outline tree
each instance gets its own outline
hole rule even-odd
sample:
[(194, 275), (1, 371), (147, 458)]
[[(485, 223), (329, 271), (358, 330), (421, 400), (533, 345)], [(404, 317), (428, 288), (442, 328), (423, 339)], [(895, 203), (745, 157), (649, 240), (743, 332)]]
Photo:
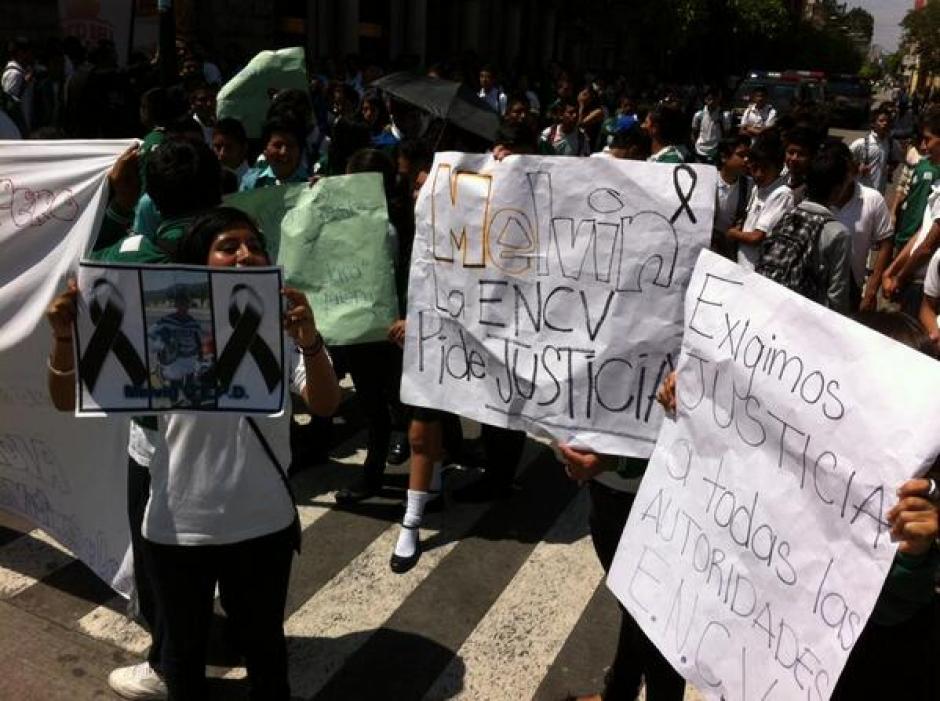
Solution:
[(918, 9), (908, 11), (901, 23), (904, 31), (903, 45), (907, 47), (920, 57), (920, 67), (922, 72), (936, 74), (940, 73), (940, 24), (940, 3), (935, 0)]
[(858, 36), (864, 39), (864, 43), (870, 44), (872, 39), (874, 26), (874, 20), (872, 15), (864, 9), (856, 7), (845, 14), (843, 21), (844, 26), (849, 32)]

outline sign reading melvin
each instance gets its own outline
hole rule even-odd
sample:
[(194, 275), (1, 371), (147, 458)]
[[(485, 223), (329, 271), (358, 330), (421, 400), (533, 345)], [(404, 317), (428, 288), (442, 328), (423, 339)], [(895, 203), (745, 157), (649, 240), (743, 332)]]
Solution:
[(654, 398), (658, 385), (675, 364), (682, 328), (682, 299), (696, 255), (709, 242), (714, 203), (714, 169), (603, 159), (576, 159), (514, 156), (498, 162), (488, 156), (439, 153), (418, 202), (409, 294), (403, 399), (409, 403), (448, 410), (488, 423), (539, 433), (605, 452), (645, 456), (651, 452), (662, 416)]

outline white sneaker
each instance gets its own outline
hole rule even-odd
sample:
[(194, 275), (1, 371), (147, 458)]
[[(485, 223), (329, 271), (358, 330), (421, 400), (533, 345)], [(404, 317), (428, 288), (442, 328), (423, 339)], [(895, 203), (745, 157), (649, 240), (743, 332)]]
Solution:
[(109, 675), (108, 682), (111, 689), (123, 698), (142, 701), (146, 700), (161, 701), (168, 698), (168, 690), (164, 681), (148, 662), (114, 669)]

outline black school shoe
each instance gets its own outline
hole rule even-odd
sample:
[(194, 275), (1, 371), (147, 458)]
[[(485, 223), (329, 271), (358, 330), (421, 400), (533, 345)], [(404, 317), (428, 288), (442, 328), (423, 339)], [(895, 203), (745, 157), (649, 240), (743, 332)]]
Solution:
[(406, 438), (403, 437), (398, 439), (393, 440), (390, 444), (386, 460), (389, 465), (396, 466), (401, 465), (410, 458), (410, 447)]
[[(419, 537), (416, 542), (415, 551), (411, 557), (403, 557), (393, 553), (390, 559), (390, 569), (397, 574), (403, 574), (413, 569), (421, 557), (422, 551), (422, 545)], [(410, 530), (418, 530), (418, 526), (408, 526), (400, 524), (402, 528)]]

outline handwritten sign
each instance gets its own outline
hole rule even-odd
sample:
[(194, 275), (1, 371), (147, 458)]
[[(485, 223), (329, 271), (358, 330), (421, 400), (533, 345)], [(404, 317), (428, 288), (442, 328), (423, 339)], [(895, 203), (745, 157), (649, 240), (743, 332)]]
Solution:
[(646, 456), (651, 452), (663, 416), (654, 398), (658, 384), (675, 363), (681, 335), (682, 299), (697, 252), (709, 242), (716, 174), (713, 168), (595, 159), (577, 159), (513, 156), (499, 163), (487, 156), (439, 153), (418, 201), (409, 293), (403, 400), (414, 405), (445, 409), (488, 423), (540, 433), (609, 453)]
[(0, 263), (0, 350), (8, 348), (25, 338), (42, 318), (45, 306), (55, 293), (60, 279), (89, 245), (98, 227), (102, 213), (102, 195), (108, 169), (120, 153), (131, 145), (132, 141), (101, 141), (87, 142), (65, 141), (0, 141), (0, 247), (3, 251)]
[(306, 292), (321, 332), (330, 345), (343, 345), (386, 340), (389, 327), (399, 316), (394, 269), (395, 252), (390, 240), (387, 206), (381, 175), (374, 172), (323, 178), (314, 187), (303, 192), (281, 222), (278, 261), (283, 266), (287, 283)]
[(283, 374), (285, 352), (282, 329), (280, 291), (282, 287), (280, 268), (220, 269), (185, 266), (134, 266), (81, 263), (79, 274), (80, 303), (74, 330), (79, 354), (77, 366), (77, 414), (184, 412), (225, 412), (272, 414), (282, 411), (286, 395)]
[(130, 588), (129, 534), (124, 500), (127, 465), (127, 421), (80, 423), (71, 416), (54, 410), (47, 396), (45, 359), (50, 354), (50, 331), (43, 318), (46, 305), (65, 285), (64, 279), (93, 239), (104, 212), (104, 187), (108, 168), (131, 141), (58, 141), (0, 142), (0, 245), (5, 253), (0, 259), (0, 510), (15, 513), (48, 532), (115, 589), (126, 594)]
[(618, 549), (608, 584), (673, 666), (713, 699), (794, 698), (827, 699), (875, 603), (895, 553), (884, 518), (900, 481), (927, 470), (940, 449), (937, 432), (911, 430), (940, 411), (940, 364), (706, 251), (702, 253), (689, 286), (685, 304), (685, 331), (678, 371), (677, 420), (666, 420)]

